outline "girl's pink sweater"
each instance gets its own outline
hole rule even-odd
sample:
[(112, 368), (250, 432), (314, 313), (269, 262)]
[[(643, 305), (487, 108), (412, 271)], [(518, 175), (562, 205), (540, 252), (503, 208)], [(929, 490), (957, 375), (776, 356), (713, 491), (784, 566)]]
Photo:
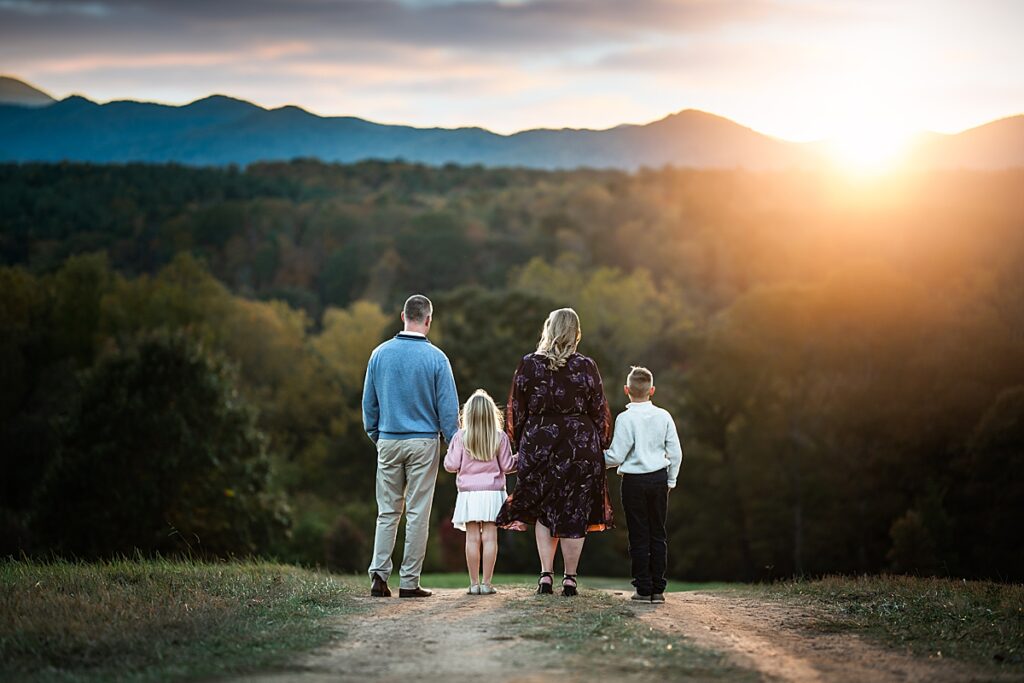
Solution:
[(463, 444), (464, 430), (460, 429), (452, 439), (444, 461), (446, 471), (457, 474), (456, 482), (458, 491), (500, 491), (505, 489), (505, 474), (515, 472), (515, 462), (507, 435), (501, 433), (498, 451), (495, 457), (488, 461), (481, 461), (473, 459)]

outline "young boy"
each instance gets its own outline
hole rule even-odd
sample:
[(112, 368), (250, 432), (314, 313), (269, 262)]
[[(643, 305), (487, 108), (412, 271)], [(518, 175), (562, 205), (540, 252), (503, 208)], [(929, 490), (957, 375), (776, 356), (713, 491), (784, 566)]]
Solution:
[(624, 390), (630, 401), (626, 410), (617, 417), (611, 447), (604, 453), (607, 467), (617, 467), (622, 478), (621, 495), (626, 518), (633, 582), (636, 589), (632, 601), (665, 602), (667, 547), (666, 521), (668, 491), (675, 487), (683, 456), (677, 430), (671, 415), (651, 402), (655, 389), (652, 373), (646, 368), (633, 366), (629, 372)]

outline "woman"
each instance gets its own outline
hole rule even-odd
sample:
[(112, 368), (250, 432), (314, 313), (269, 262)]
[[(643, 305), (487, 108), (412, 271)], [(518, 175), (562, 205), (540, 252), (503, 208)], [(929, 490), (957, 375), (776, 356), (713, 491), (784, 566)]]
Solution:
[(608, 496), (603, 452), (610, 442), (610, 415), (599, 371), (593, 360), (576, 352), (581, 336), (579, 318), (572, 308), (564, 308), (549, 313), (536, 352), (524, 356), (516, 371), (507, 408), (506, 430), (518, 455), (518, 480), (515, 489), (503, 505), (497, 517), (498, 527), (523, 531), (529, 523), (534, 525), (541, 570), (537, 593), (552, 594), (554, 558), (560, 544), (566, 572), (562, 582), (562, 595), (577, 595), (577, 568), (587, 532), (613, 528), (612, 510)]

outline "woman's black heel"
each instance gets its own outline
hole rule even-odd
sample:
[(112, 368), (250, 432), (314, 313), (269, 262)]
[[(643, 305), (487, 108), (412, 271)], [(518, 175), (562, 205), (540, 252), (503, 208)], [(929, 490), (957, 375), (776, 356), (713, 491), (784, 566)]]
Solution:
[[(553, 594), (553, 589), (553, 572), (541, 572), (538, 582), (537, 594)], [(552, 579), (552, 581), (548, 582), (542, 581), (546, 577)]]
[[(576, 574), (565, 574), (562, 581), (562, 596), (578, 596)], [(571, 581), (571, 583), (566, 583), (566, 581)]]

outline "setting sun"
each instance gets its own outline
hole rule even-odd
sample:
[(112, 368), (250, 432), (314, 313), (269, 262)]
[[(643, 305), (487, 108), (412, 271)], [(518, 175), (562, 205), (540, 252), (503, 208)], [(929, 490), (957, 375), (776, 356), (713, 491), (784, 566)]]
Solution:
[(861, 172), (874, 172), (887, 170), (898, 164), (902, 155), (906, 152), (910, 137), (909, 132), (880, 125), (864, 124), (860, 124), (840, 132), (829, 140), (828, 146), (831, 156), (842, 166), (849, 170)]

